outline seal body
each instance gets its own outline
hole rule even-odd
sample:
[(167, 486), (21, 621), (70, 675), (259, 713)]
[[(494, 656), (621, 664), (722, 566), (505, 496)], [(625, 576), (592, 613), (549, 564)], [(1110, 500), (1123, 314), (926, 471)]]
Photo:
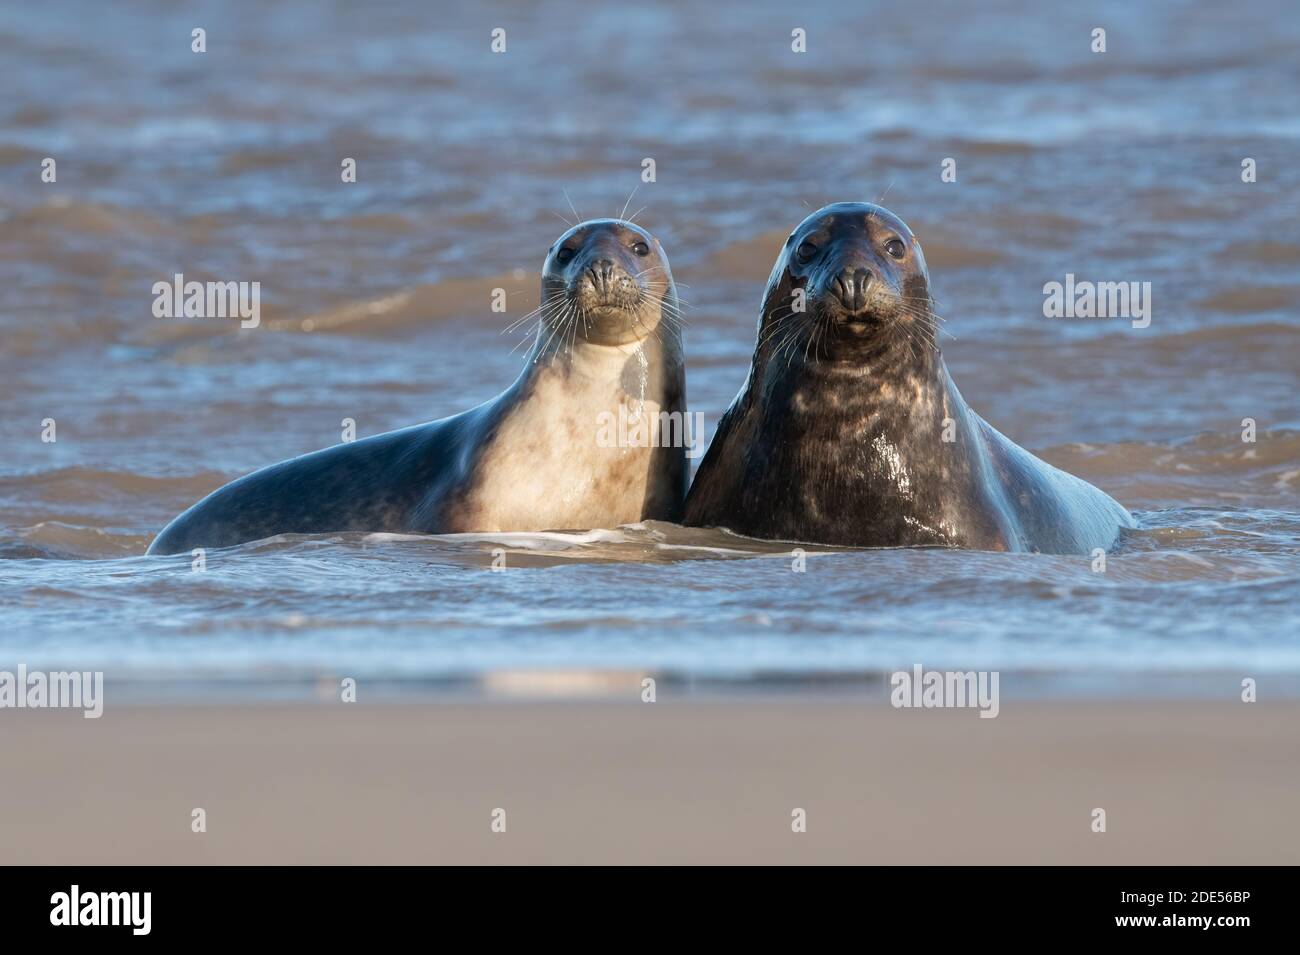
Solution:
[(943, 363), (922, 249), (903, 221), (881, 207), (863, 203), (836, 203), (814, 213), (791, 234), (777, 260), (765, 292), (754, 358), (744, 386), (721, 420), (687, 497), (685, 524), (724, 527), (746, 536), (834, 545), (887, 546), (930, 545), (995, 550), (1083, 553), (1113, 546), (1121, 528), (1135, 526), (1127, 510), (1099, 489), (1040, 460), (999, 433), (966, 405)]
[(506, 391), (480, 406), (451, 417), (325, 449), (261, 469), (220, 488), (174, 519), (150, 545), (149, 554), (228, 546), (285, 533), (308, 534), (353, 531), (423, 533), (490, 532), (611, 527), (648, 519), (680, 521), (688, 477), (685, 449), (650, 440), (658, 429), (640, 428), (631, 440), (611, 432), (611, 422), (631, 420), (656, 424), (687, 412), (678, 304), (668, 262), (657, 240), (639, 226), (619, 220), (593, 220), (571, 228), (547, 253), (536, 337), (521, 375)]

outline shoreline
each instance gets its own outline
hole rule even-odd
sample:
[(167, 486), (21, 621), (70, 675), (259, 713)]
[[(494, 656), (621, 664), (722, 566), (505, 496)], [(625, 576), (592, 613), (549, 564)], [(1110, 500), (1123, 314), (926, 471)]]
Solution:
[[(695, 702), (781, 699), (889, 704), (891, 669), (851, 671), (759, 671), (731, 674), (693, 673), (681, 670), (531, 667), (451, 672), (435, 675), (367, 674), (363, 671), (180, 672), (137, 672), (124, 678), (105, 671), (103, 697), (109, 705), (314, 704), (340, 701), (342, 680), (350, 677), (356, 681), (355, 700), (381, 705), (553, 701), (641, 702), (644, 679), (654, 679), (657, 693)], [(1233, 670), (1142, 671), (980, 669), (955, 666), (951, 670), (998, 673), (1000, 696), (1009, 701), (1064, 702), (1177, 700), (1239, 702), (1244, 677), (1255, 679), (1260, 699), (1300, 701), (1300, 672), (1262, 670), (1250, 667)], [(0, 664), (0, 672), (23, 666), (30, 672), (97, 672), (92, 668), (27, 664)]]

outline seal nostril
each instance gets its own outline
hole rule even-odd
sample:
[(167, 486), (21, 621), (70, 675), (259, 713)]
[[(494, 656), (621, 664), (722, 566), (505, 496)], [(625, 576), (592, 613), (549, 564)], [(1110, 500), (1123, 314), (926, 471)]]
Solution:
[(852, 311), (859, 311), (865, 306), (867, 291), (873, 278), (872, 274), (868, 269), (860, 268), (846, 268), (834, 278), (833, 289), (836, 295), (845, 307)]
[(860, 308), (865, 305), (866, 294), (873, 277), (872, 273), (868, 269), (860, 268), (854, 271), (852, 278), (854, 308)]
[(607, 292), (612, 284), (614, 276), (614, 262), (608, 258), (603, 258), (594, 262), (590, 268), (594, 287), (601, 292)]
[(854, 313), (862, 311), (866, 307), (868, 290), (875, 276), (869, 269), (859, 267), (845, 267), (832, 280), (830, 290), (848, 311)]
[(833, 283), (833, 289), (836, 296), (846, 306), (850, 304), (851, 295), (848, 290), (842, 274), (836, 276)]

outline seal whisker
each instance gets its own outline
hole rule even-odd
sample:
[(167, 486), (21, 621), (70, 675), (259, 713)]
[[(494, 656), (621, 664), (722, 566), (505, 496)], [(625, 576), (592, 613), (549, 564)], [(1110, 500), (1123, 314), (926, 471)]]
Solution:
[[(803, 356), (805, 363), (808, 359), (808, 351), (812, 344), (816, 336), (817, 331), (821, 323), (820, 321), (815, 321), (806, 338)], [(814, 361), (815, 359), (815, 351), (814, 353)]]
[(542, 330), (548, 321), (552, 320), (557, 313), (557, 308), (552, 308), (550, 311), (537, 318), (537, 320), (529, 325), (525, 332), (537, 332), (530, 337), (528, 333), (521, 336), (508, 354), (512, 354), (531, 341), (535, 342), (540, 336)]
[(756, 346), (760, 349), (778, 339), (785, 334), (786, 329), (777, 327), (776, 325), (766, 330), (764, 334), (760, 337)]
[(788, 371), (791, 365), (797, 346), (802, 328), (797, 326), (793, 329), (788, 337), (789, 347), (782, 346), (786, 354), (786, 370)]
[(934, 326), (930, 324), (923, 324), (924, 318), (919, 321), (909, 322), (907, 332), (909, 340), (916, 342), (928, 354), (935, 354), (938, 350), (937, 337)]
[(758, 343), (762, 344), (773, 337), (781, 328), (785, 324), (797, 316), (798, 312), (791, 310), (781, 316), (774, 315), (763, 330), (763, 334), (759, 336)]
[(632, 199), (635, 195), (639, 188), (640, 183), (638, 181), (629, 195), (618, 217), (619, 219), (623, 219), (626, 213)]
[(890, 335), (900, 333), (896, 339), (906, 346), (913, 360), (917, 362), (921, 362), (921, 356), (916, 350), (914, 342), (914, 332), (911, 321), (906, 325), (902, 325), (902, 318), (908, 314), (905, 309), (899, 308), (895, 313), (889, 323), (887, 330)]
[(910, 308), (917, 311), (930, 314), (940, 321), (947, 321), (944, 317), (934, 310), (932, 306), (927, 302), (902, 299), (900, 305)]
[(782, 354), (786, 353), (786, 369), (788, 370), (795, 354), (799, 340), (809, 329), (809, 323), (806, 312), (792, 312), (792, 315), (787, 317), (799, 316), (799, 320), (793, 322), (785, 330), (784, 336), (773, 350), (772, 359), (777, 361)]
[[(674, 296), (677, 301), (672, 301), (665, 297), (661, 299), (665, 305), (680, 313), (683, 305), (687, 308), (694, 307), (688, 302), (684, 302), (678, 297)], [(669, 290), (666, 288), (655, 290), (661, 292), (665, 292)]]
[[(911, 331), (904, 327), (900, 340), (907, 349), (913, 360), (917, 362), (921, 361), (920, 354), (916, 351)], [(891, 323), (890, 328), (892, 330), (897, 328), (900, 320), (896, 317)]]
[(657, 271), (666, 272), (663, 266), (650, 266), (636, 273), (633, 277), (634, 279), (638, 279), (647, 274)]
[(547, 309), (554, 306), (554, 302), (546, 302), (522, 316), (512, 321), (502, 330), (501, 334), (506, 334), (513, 331), (519, 326), (525, 322), (540, 314), (544, 314)]
[(569, 315), (566, 319), (569, 333), (569, 340), (566, 349), (566, 353), (571, 355), (576, 342), (576, 338), (578, 322), (576, 312)]
[(540, 309), (536, 309), (514, 320), (502, 329), (499, 334), (504, 335), (508, 334), (514, 331), (521, 325), (528, 321), (540, 312)]
[(659, 299), (659, 305), (662, 313), (673, 320), (678, 321), (683, 321), (683, 316), (678, 308), (666, 299)]
[(758, 343), (760, 347), (767, 341), (771, 339), (778, 329), (791, 319), (801, 314), (790, 307), (790, 311), (783, 315), (778, 316), (777, 312), (772, 313), (773, 318), (768, 324), (760, 338)]
[(531, 338), (527, 336), (522, 336), (511, 349), (508, 355), (513, 353), (531, 342), (534, 344), (539, 340), (545, 325), (544, 320), (539, 319), (530, 329), (535, 331)]
[[(534, 364), (541, 358), (549, 353), (550, 346), (562, 324), (562, 320), (554, 323), (551, 328), (549, 333), (534, 358)], [(541, 339), (541, 329), (537, 338)]]
[[(689, 284), (677, 282), (661, 281), (652, 279), (647, 281), (647, 287), (656, 286), (660, 286), (664, 288), (672, 287), (681, 288), (692, 288)], [(663, 272), (667, 275), (668, 271), (664, 266), (651, 266), (635, 274), (632, 279), (636, 280), (652, 272), (659, 271)]]
[(901, 305), (899, 311), (907, 315), (915, 322), (933, 335), (946, 334), (953, 340), (957, 340), (957, 336), (940, 326), (947, 321), (944, 318), (929, 310), (920, 311), (906, 305)]
[[(818, 354), (822, 343), (824, 334), (829, 338), (830, 325), (829, 321), (824, 318), (818, 323), (817, 330), (817, 344), (814, 349), (814, 360), (816, 360)], [(826, 358), (830, 358), (830, 354), (828, 349)]]
[(792, 331), (792, 327), (785, 327), (787, 328), (775, 329), (757, 344), (759, 349), (769, 346), (774, 354), (780, 351), (780, 343), (784, 341), (787, 334)]
[(563, 345), (563, 354), (567, 357), (571, 357), (572, 351), (572, 333), (576, 331), (577, 323), (577, 312), (578, 306), (574, 303), (570, 303), (570, 307), (565, 312), (559, 324), (560, 330), (557, 345), (557, 352)]
[[(780, 337), (777, 333), (779, 326), (789, 319), (792, 315), (787, 315), (781, 319), (769, 322), (760, 335), (757, 343), (757, 348), (761, 350), (763, 346), (772, 342)], [(783, 336), (784, 331), (780, 332)]]
[(510, 354), (531, 340), (535, 340), (537, 335), (533, 334), (534, 330), (539, 334), (548, 322), (552, 321), (559, 312), (554, 309), (540, 316), (523, 329), (523, 333), (511, 350)]
[[(675, 296), (677, 300), (676, 304), (671, 307), (679, 311), (683, 308), (689, 309), (694, 308), (694, 304), (686, 300), (681, 299), (680, 296)], [(669, 287), (660, 288), (655, 286), (648, 286), (647, 290), (656, 292), (660, 294), (669, 291)]]
[[(566, 352), (565, 344), (568, 327), (569, 316), (572, 309), (571, 301), (553, 322), (552, 333), (554, 340), (554, 355), (559, 356), (564, 356)], [(548, 339), (548, 351), (551, 345)]]
[(576, 209), (567, 191), (567, 188), (562, 188), (562, 191), (575, 217), (578, 221), (582, 221), (582, 218)]

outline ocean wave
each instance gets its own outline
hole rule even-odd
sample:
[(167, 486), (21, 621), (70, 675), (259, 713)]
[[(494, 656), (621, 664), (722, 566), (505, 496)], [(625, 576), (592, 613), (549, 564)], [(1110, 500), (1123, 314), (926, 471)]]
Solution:
[(1259, 507), (1294, 504), (1300, 484), (1300, 430), (1257, 431), (1254, 442), (1243, 441), (1241, 433), (1205, 432), (1176, 442), (1124, 442), (1099, 446), (1075, 442), (1039, 450), (1039, 455), (1057, 467), (1105, 485), (1107, 489), (1131, 506), (1179, 504), (1185, 506), (1212, 504)]

